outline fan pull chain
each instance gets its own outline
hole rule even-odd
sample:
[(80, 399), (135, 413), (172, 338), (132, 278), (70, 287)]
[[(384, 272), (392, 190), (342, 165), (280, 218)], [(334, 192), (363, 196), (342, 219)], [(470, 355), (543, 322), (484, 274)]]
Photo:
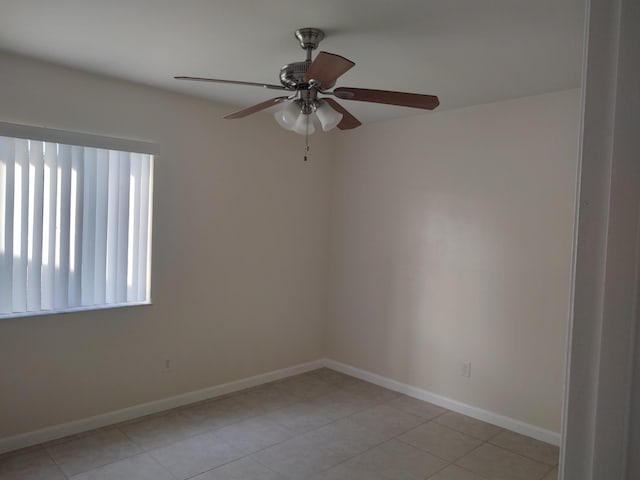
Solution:
[(308, 159), (309, 145), (308, 138), (309, 140), (309, 124), (308, 120), (306, 125), (305, 140), (304, 159), (305, 163)]

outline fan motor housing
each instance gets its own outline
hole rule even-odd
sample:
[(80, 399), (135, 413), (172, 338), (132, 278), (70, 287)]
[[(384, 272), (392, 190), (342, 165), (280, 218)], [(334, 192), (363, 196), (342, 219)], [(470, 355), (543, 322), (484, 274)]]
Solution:
[(285, 65), (281, 68), (280, 75), (280, 81), (284, 87), (295, 89), (300, 85), (306, 83), (304, 77), (309, 68), (311, 62), (304, 61), (302, 62), (296, 62)]

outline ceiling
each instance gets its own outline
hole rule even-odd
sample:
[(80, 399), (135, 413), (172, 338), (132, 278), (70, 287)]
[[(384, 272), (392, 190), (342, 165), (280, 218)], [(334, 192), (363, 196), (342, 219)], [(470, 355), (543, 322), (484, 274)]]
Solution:
[[(174, 75), (201, 76), (276, 84), (282, 64), (304, 60), (304, 54), (293, 34), (296, 28), (314, 26), (326, 31), (319, 49), (343, 55), (357, 64), (338, 81), (338, 86), (385, 89), (439, 95), (442, 110), (469, 106), (578, 87), (581, 74), (585, 0), (575, 0), (168, 0), (3, 0), (0, 21), (0, 49), (103, 74), (202, 97), (229, 105), (229, 112), (272, 98), (275, 92), (254, 87), (206, 84), (173, 80)], [(341, 100), (342, 104), (364, 122), (412, 115), (424, 111)]]

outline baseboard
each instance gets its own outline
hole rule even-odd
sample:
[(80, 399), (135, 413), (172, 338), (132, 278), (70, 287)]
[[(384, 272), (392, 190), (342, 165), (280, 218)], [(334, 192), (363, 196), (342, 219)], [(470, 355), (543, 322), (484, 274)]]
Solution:
[(561, 444), (561, 433), (552, 431), (467, 404), (391, 379), (330, 359), (323, 359), (323, 365), (335, 370), (375, 384), (442, 407), (501, 427), (548, 443), (557, 446)]
[(281, 369), (234, 381), (114, 411), (0, 439), (0, 453), (7, 452), (95, 429), (196, 402), (205, 400), (316, 369), (324, 366), (375, 384), (437, 405), (533, 438), (558, 446), (561, 442), (561, 434), (470, 405), (385, 377), (330, 359), (322, 359)]
[(240, 390), (320, 368), (324, 365), (323, 359), (297, 365), (194, 391), (154, 401), (136, 405), (131, 407), (69, 422), (9, 437), (0, 438), (0, 453), (11, 451), (53, 440), (140, 417), (196, 402), (213, 398)]

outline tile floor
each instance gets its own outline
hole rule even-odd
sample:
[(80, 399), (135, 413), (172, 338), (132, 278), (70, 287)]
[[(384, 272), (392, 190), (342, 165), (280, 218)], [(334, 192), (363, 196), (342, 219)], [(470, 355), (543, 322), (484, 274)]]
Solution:
[(286, 480), (494, 480), (549, 480), (557, 478), (558, 449), (550, 445), (391, 391), (328, 369), (314, 371), (207, 401), (66, 438), (0, 456), (0, 480)]

